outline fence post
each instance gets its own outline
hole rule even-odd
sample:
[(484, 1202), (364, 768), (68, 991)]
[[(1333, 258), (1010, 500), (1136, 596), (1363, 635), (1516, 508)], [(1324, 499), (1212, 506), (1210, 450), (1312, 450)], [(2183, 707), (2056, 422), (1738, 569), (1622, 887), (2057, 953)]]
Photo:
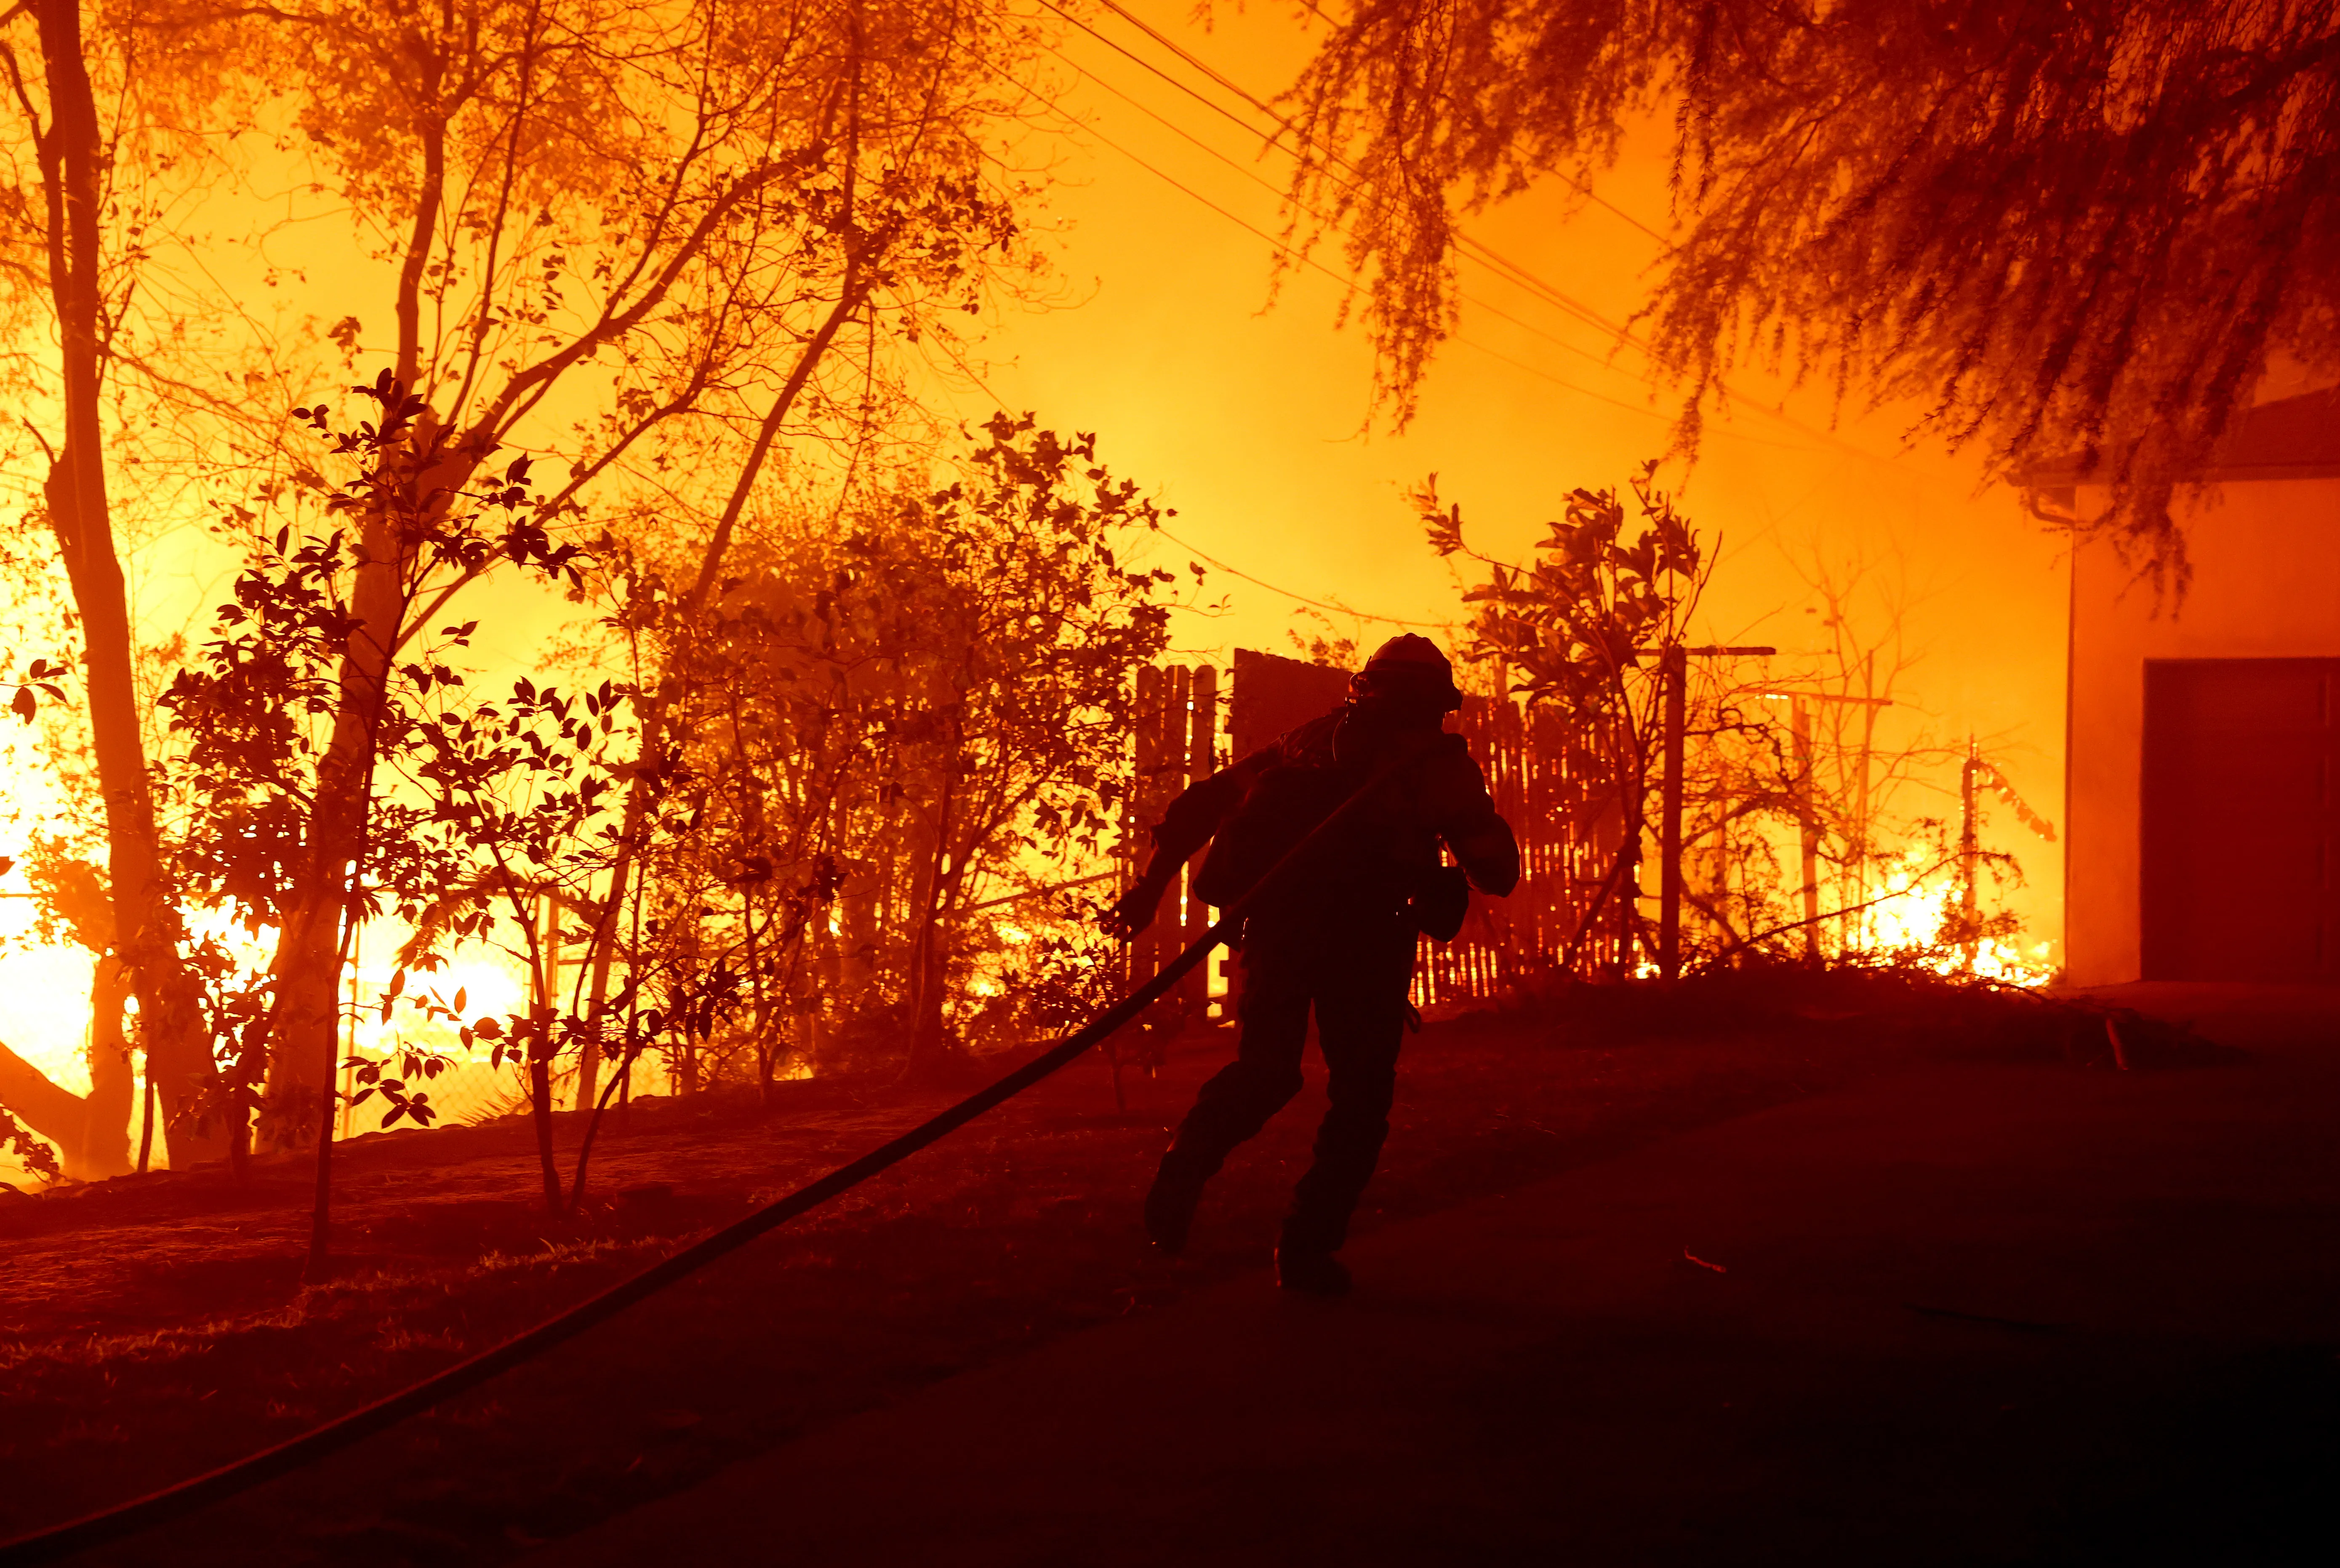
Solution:
[[(1189, 709), (1185, 718), (1184, 782), (1188, 787), (1215, 773), (1218, 729), (1217, 671), (1210, 665), (1195, 666), (1189, 682)], [(1191, 864), (1181, 878), (1186, 886), (1183, 947), (1199, 939), (1211, 924), (1211, 917), (1202, 900), (1192, 892), (1192, 880), (1198, 864)], [(1188, 1017), (1200, 1021), (1206, 1019), (1209, 997), (1208, 964), (1199, 965), (1182, 985), (1182, 998)]]
[(1960, 773), (1960, 829), (1958, 852), (1961, 876), (1960, 899), (1962, 968), (1971, 973), (1977, 960), (1978, 947), (1977, 928), (1978, 908), (1976, 863), (1978, 855), (1977, 779), (1978, 766), (1975, 739), (1970, 733)]
[(1665, 760), (1661, 829), (1660, 968), (1664, 980), (1679, 978), (1681, 891), (1682, 888), (1681, 843), (1684, 789), (1687, 651), (1679, 642), (1667, 644), (1661, 654)]
[(1804, 954), (1807, 964), (1818, 964), (1820, 958), (1819, 942), (1818, 829), (1813, 747), (1810, 709), (1803, 696), (1792, 697), (1790, 711), (1791, 732), (1799, 774)]
[[(1146, 832), (1158, 815), (1159, 736), (1166, 680), (1165, 671), (1150, 665), (1139, 669), (1130, 796), (1129, 874), (1133, 881), (1143, 871), (1147, 857)], [(1150, 929), (1138, 934), (1128, 948), (1128, 978), (1133, 984), (1142, 983), (1154, 974), (1158, 932)]]

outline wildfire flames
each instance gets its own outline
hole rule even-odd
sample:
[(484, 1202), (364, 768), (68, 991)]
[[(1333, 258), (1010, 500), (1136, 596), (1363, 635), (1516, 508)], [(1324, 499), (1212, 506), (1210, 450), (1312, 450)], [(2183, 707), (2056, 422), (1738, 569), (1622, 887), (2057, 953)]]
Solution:
[[(1070, 154), (1133, 176), (1056, 183), (1025, 158), (1052, 126), (1026, 55), (1043, 34), (1105, 72), (1135, 60), (1043, 18), (911, 7), (965, 47), (868, 44), (822, 8), (620, 6), (544, 40), (450, 32), (434, 71), (488, 73), (545, 139), (385, 80), (392, 108), (233, 66), (281, 18), (223, 13), (209, 50), (156, 58), (97, 12), (85, 39), (100, 113), (59, 122), (74, 134), (135, 114), (201, 57), (194, 98), (269, 130), (167, 150), (136, 137), (59, 154), (45, 180), (128, 177), (161, 205), (110, 215), (97, 252), (28, 247), (63, 268), (18, 303), (110, 330), (31, 333), (22, 402), (43, 434), (0, 479), (37, 501), (67, 430), (84, 430), (115, 483), (47, 519), (69, 551), (120, 555), (131, 598), (97, 614), (42, 547), (21, 560), (0, 694), (34, 739), (5, 767), (20, 820), (0, 946), (0, 1040), (64, 1093), (89, 1093), (94, 940), (54, 948), (33, 940), (32, 839), (59, 822), (83, 866), (109, 867), (107, 839), (172, 846), (173, 867), (105, 896), (155, 900), (233, 958), (207, 997), (299, 994), (270, 1039), (254, 1148), (298, 1146), (323, 1055), (290, 1043), (337, 1008), (349, 1051), (438, 1053), (432, 1104), (452, 1120), (507, 1092), (511, 1019), (542, 1009), (544, 949), (564, 972), (552, 1082), (591, 1082), (623, 993), (634, 1047), (709, 1059), (680, 1087), (801, 1072), (816, 1053), (1028, 1038), (1129, 972), (1069, 923), (991, 929), (977, 914), (1010, 888), (1086, 875), (1118, 853), (1141, 670), (1293, 643), (1294, 605), (1320, 617), (1309, 659), (1348, 667), (1383, 624), (1428, 627), (1466, 658), (1474, 603), (1502, 692), (1636, 741), (1597, 759), (1656, 799), (1649, 693), (1601, 696), (1582, 650), (1721, 653), (1752, 638), (1780, 660), (1740, 673), (1824, 702), (1794, 734), (1694, 696), (1695, 729), (1743, 738), (1692, 792), (1692, 879), (1734, 940), (1780, 928), (1780, 894), (1815, 880), (1789, 842), (1768, 878), (1737, 855), (1825, 797), (1830, 877), (1906, 823), (1869, 795), (1917, 725), (1859, 707), (1930, 646), (1970, 687), (1905, 688), (2020, 754), (2024, 724), (2051, 707), (2061, 578), (2032, 527), (1949, 459), (1899, 449), (1897, 411), (1819, 431), (1745, 378), (1754, 426), (1713, 420), (1696, 477), (1637, 458), (1670, 447), (1658, 371), (1627, 327), (1649, 281), (1673, 165), (1653, 147), (1621, 161), (1592, 223), (1630, 223), (1592, 245), (1555, 209), (1500, 259), (1473, 239), (1455, 342), (1500, 352), (1434, 381), (1426, 349), (1373, 383), (1395, 429), (1354, 443), (1356, 348), (1322, 331), (1353, 292), (1295, 269), (1282, 286), (1316, 300), (1259, 316), (1283, 170), (1256, 198), (1169, 159), (1219, 153), (1148, 105)], [(1821, 928), (1821, 957), (1879, 956), (2033, 986), (2053, 973), (2048, 944), (1970, 931), (1972, 898), (1909, 855), (1869, 868), (1875, 903)], [(34, 804), (104, 710), (144, 749), (74, 807)], [(671, 28), (740, 25), (768, 45), (737, 83), (666, 75)], [(1188, 40), (1263, 86), (1291, 39), (1264, 14)], [(313, 606), (402, 602), (395, 680)], [(164, 1097), (211, 1104), (225, 1031), (159, 1052)], [(446, 115), (443, 191), (375, 135), (385, 117)], [(1577, 968), (1618, 978), (1640, 962), (1619, 878)], [(1869, 571), (1942, 579), (1988, 559), (1990, 601), (1876, 592)], [(374, 796), (318, 769), (328, 738), (364, 733)], [(1450, 485), (1426, 555), (1403, 501), (1440, 469)], [(382, 500), (452, 473), (463, 504), (392, 517)], [(265, 300), (300, 332), (186, 334)], [(349, 855), (388, 812), (414, 812), (397, 854)], [(851, 100), (868, 134), (839, 142), (807, 106)], [(241, 389), (176, 422), (150, 416), (195, 385)], [(344, 963), (333, 913), (344, 896), (373, 910)], [(1193, 199), (1191, 243), (1161, 245), (1162, 203)], [(1095, 272), (1113, 288), (1061, 312), (1055, 281)], [(1457, 996), (1489, 996), (1492, 961), (1442, 973)], [(1601, 552), (1527, 543), (1557, 514)], [(592, 70), (518, 68), (530, 50), (584, 51)], [(429, 955), (402, 978), (386, 958), (419, 928)], [(49, 211), (101, 210), (96, 193), (56, 188)], [(1601, 881), (1588, 850), (1546, 889)], [(266, 928), (238, 936), (218, 914), (241, 899)], [(817, 167), (775, 206), (769, 170)], [(293, 689), (342, 694), (342, 712), (287, 702)], [(2035, 890), (2018, 912), (2048, 929), (2054, 898)], [(1502, 591), (1457, 600), (1461, 564)], [(673, 747), (689, 783), (643, 768)], [(1219, 753), (1165, 729), (1168, 752)], [(613, 158), (603, 128), (640, 134)], [(360, 868), (345, 894), (321, 868)]]
[(1868, 908), (1855, 916), (1854, 949), (1887, 959), (1899, 959), (1947, 975), (1968, 973), (2004, 983), (2033, 987), (2048, 985), (2057, 976), (2053, 942), (2042, 940), (2023, 948), (1988, 934), (1976, 938), (1971, 962), (1964, 957), (1956, 936), (1960, 920), (1961, 890), (1954, 878), (1926, 876), (1930, 865), (1924, 850), (1913, 848), (1887, 862), (1882, 870), (1882, 890)]

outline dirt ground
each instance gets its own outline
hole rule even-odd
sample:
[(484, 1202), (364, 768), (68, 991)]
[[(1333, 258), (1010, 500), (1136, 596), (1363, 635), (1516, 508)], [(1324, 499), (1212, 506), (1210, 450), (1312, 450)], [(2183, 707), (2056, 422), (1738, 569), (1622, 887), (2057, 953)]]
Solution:
[[(1233, 1046), (1229, 1033), (1189, 1035), (1117, 1114), (1102, 1059), (1092, 1057), (879, 1180), (489, 1388), (174, 1531), (173, 1562), (379, 1563), (501, 1561), (927, 1384), (1106, 1321), (1154, 1313), (1266, 1262), (1284, 1190), (1304, 1162), (1321, 1085), (1312, 1087), (1215, 1186), (1188, 1259), (1173, 1267), (1146, 1255), (1135, 1206), (1170, 1124)], [(530, 1134), (524, 1123), (352, 1139), (338, 1161), (337, 1281), (300, 1286), (310, 1174), (306, 1162), (262, 1163), (242, 1186), (214, 1170), (130, 1177), (0, 1201), (0, 1537), (73, 1516), (224, 1463), (419, 1378), (540, 1319), (663, 1254), (672, 1244), (838, 1165), (949, 1103), (951, 1092), (905, 1093), (877, 1077), (792, 1083), (773, 1112), (726, 1101), (642, 1101), (598, 1144), (587, 1214), (550, 1225), (537, 1207)], [(1433, 1024), (1409, 1044), (1389, 1152), (1356, 1229), (1373, 1231), (1932, 1057), (2056, 1058), (2070, 1042), (2028, 1019), (1933, 998), (1815, 996), (1758, 1007), (1563, 1007)]]

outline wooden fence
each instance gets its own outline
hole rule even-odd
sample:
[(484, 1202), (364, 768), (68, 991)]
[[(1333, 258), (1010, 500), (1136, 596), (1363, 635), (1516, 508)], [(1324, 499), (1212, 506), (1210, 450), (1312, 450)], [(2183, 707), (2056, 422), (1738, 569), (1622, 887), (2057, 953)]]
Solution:
[[(1621, 834), (1622, 814), (1611, 786), (1593, 759), (1576, 744), (1562, 716), (1549, 709), (1529, 713), (1514, 701), (1467, 698), (1457, 725), (1484, 774), (1496, 807), (1518, 837), (1522, 858), (1522, 883), (1507, 899), (1474, 896), (1463, 929), (1452, 944), (1423, 943), (1414, 981), (1417, 1006), (1494, 997), (1524, 982), (1552, 974), (1612, 869)], [(1634, 888), (1613, 888), (1581, 942), (1577, 973), (1611, 976), (1628, 968)]]
[[(1413, 997), (1421, 1007), (1488, 999), (1554, 969), (1614, 862), (1622, 819), (1594, 760), (1575, 745), (1557, 713), (1527, 714), (1513, 701), (1469, 699), (1457, 725), (1484, 773), (1496, 805), (1519, 837), (1524, 863), (1522, 884), (1507, 900), (1475, 896), (1463, 931), (1451, 944), (1423, 943)], [(1147, 830), (1181, 790), (1294, 727), (1336, 707), (1345, 692), (1348, 672), (1238, 649), (1229, 682), (1211, 666), (1155, 668), (1141, 672), (1133, 789), (1122, 822), (1125, 887), (1151, 851)], [(1207, 928), (1211, 912), (1191, 895), (1189, 866), (1165, 898), (1159, 918), (1130, 948), (1131, 978), (1147, 978)], [(1235, 957), (1222, 953), (1162, 1003), (1153, 1024), (1160, 1029), (1206, 1017), (1231, 1017), (1241, 978)], [(1633, 889), (1621, 887), (1609, 898), (1582, 942), (1578, 973), (1614, 974), (1627, 968)]]
[[(1183, 789), (1218, 770), (1232, 759), (1225, 745), (1218, 670), (1205, 664), (1190, 669), (1175, 666), (1141, 670), (1138, 689), (1139, 718), (1134, 747), (1135, 786), (1126, 800), (1121, 839), (1125, 888), (1134, 882), (1152, 848), (1148, 831)], [(1189, 882), (1200, 860), (1182, 869), (1164, 899), (1156, 920), (1131, 944), (1131, 979), (1146, 979), (1207, 929), (1212, 913), (1191, 892)], [(1208, 1005), (1211, 975), (1225, 959), (1216, 956), (1155, 1007), (1155, 1023), (1168, 1026), (1203, 1017)]]

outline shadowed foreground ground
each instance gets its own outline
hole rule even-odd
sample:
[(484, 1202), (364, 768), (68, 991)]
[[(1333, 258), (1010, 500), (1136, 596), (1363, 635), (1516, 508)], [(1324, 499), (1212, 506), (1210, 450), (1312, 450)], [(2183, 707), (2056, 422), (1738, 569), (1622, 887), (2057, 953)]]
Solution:
[[(342, 1454), (114, 1549), (104, 1561), (199, 1565), (501, 1563), (874, 1407), (1101, 1324), (1176, 1312), (1182, 1300), (1264, 1266), (1283, 1195), (1305, 1154), (1317, 1088), (1229, 1166), (1191, 1261), (1170, 1272), (1145, 1255), (1135, 1215), (1166, 1125), (1232, 1048), (1224, 1030), (1181, 1040), (1158, 1082), (1138, 1077), (1117, 1114), (1104, 1062), (1093, 1057), (890, 1173), (524, 1368)], [(881, 1073), (791, 1083), (769, 1110), (720, 1096), (644, 1104), (604, 1129), (585, 1214), (550, 1221), (538, 1206), (528, 1122), (358, 1137), (336, 1155), (335, 1279), (301, 1285), (311, 1176), (305, 1159), (256, 1161), (247, 1181), (206, 1166), (0, 1199), (0, 1536), (103, 1507), (253, 1453), (493, 1344), (652, 1260), (685, 1238), (838, 1165), (937, 1110), (958, 1091), (890, 1084)], [(1938, 996), (1797, 981), (1747, 997), (1591, 992), (1561, 1008), (1432, 1025), (1409, 1044), (1393, 1145), (1359, 1224), (1368, 1233), (1942, 1052), (2055, 1053), (2002, 1006), (1946, 1023)], [(564, 1116), (558, 1141), (571, 1153), (579, 1126)]]
[(2328, 1495), (2340, 1450), (2340, 1044), (2323, 998), (2137, 987), (2120, 999), (2201, 1019), (2205, 1033), (2254, 1053), (2240, 1064), (2153, 1073), (1939, 1060), (1683, 1135), (1443, 1213), (1383, 1227), (1351, 1247), (1362, 1291), (1344, 1303), (1282, 1299), (1257, 1272), (1225, 1282), (1150, 1318), (1109, 1325), (943, 1383), (767, 1454), (534, 1555), (543, 1563), (988, 1563), (2335, 1562), (2340, 1543)]
[[(2180, 1069), (2114, 1072), (2099, 1017), (1860, 979), (1728, 976), (1710, 989), (1583, 991), (1527, 1013), (1433, 1026), (1408, 1045), (1394, 1136), (1351, 1247), (1364, 1289), (1341, 1304), (1278, 1300), (1264, 1271), (1280, 1197), (1304, 1159), (1318, 1088), (1233, 1161), (1175, 1270), (1143, 1255), (1134, 1213), (1165, 1126), (1230, 1047), (1225, 1035), (1189, 1037), (1122, 1115), (1090, 1060), (868, 1186), (496, 1383), (318, 1464), (84, 1561), (203, 1565), (555, 1563), (1932, 1562), (2164, 1559), (2266, 1563), (2325, 1522), (2307, 1506), (2335, 1457), (2335, 1264), (2340, 1209), (2330, 1135), (2340, 1103), (2339, 1008), (2319, 996), (2158, 997), (2254, 1057)], [(798, 1085), (768, 1112), (714, 1100), (647, 1105), (609, 1136), (588, 1213), (553, 1223), (534, 1208), (526, 1124), (357, 1139), (341, 1156), (340, 1276), (324, 1288), (298, 1285), (308, 1174), (300, 1161), (131, 1178), (0, 1202), (0, 1534), (81, 1513), (244, 1454), (448, 1365), (932, 1113), (949, 1095), (847, 1077)]]

